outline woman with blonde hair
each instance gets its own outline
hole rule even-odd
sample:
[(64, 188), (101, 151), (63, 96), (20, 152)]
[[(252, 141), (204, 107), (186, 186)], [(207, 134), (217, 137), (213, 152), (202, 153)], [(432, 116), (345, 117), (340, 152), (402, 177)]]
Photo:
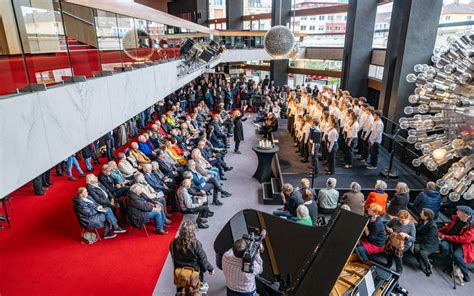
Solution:
[(357, 246), (357, 251), (361, 260), (364, 262), (368, 261), (368, 256), (382, 252), (383, 252), (386, 239), (386, 234), (384, 228), (383, 222), (381, 217), (382, 207), (375, 203), (374, 203), (369, 206), (368, 212), (369, 218), (369, 222), (365, 228), (362, 236)]
[[(204, 281), (204, 272), (209, 272), (212, 276), (214, 273), (214, 268), (210, 263), (200, 241), (196, 239), (195, 232), (195, 227), (193, 222), (188, 220), (182, 223), (182, 224), (177, 237), (170, 243), (170, 250), (173, 261), (174, 268), (190, 267), (194, 270), (199, 272), (199, 277), (201, 282), (200, 289), (201, 292), (207, 292), (209, 286)], [(178, 293), (185, 287), (178, 287)]]
[(235, 145), (234, 152), (238, 154), (241, 154), (240, 149), (239, 151), (240, 142), (244, 140), (244, 136), (242, 120), (243, 121), (247, 120), (247, 118), (244, 118), (245, 112), (248, 106), (246, 105), (245, 105), (242, 110), (243, 114), (238, 110), (234, 111), (232, 115), (233, 124), (234, 128), (233, 132)]

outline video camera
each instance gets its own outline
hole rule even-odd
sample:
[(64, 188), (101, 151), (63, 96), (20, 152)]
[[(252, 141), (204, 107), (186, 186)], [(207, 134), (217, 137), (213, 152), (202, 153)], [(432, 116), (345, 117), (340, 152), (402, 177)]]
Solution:
[(256, 257), (260, 250), (262, 242), (266, 235), (266, 231), (263, 229), (260, 235), (256, 235), (254, 231), (250, 234), (244, 234), (242, 237), (247, 243), (245, 252), (242, 258), (243, 259), (242, 266), (242, 271), (248, 273), (253, 273), (253, 267), (254, 261)]

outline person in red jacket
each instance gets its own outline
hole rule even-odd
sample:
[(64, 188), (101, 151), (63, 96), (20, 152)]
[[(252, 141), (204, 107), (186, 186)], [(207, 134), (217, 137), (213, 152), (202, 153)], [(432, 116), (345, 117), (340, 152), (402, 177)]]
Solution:
[[(455, 216), (452, 216), (452, 222), (438, 230), (438, 235), (442, 241), (440, 243), (440, 251), (447, 264), (446, 271), (451, 274), (452, 271), (452, 260), (454, 260), (460, 268), (463, 274), (465, 283), (470, 281), (469, 270), (465, 263), (474, 261), (474, 228), (471, 224), (473, 210), (468, 206), (461, 205), (457, 207), (457, 212)], [(450, 254), (451, 246), (452, 248), (452, 258)]]

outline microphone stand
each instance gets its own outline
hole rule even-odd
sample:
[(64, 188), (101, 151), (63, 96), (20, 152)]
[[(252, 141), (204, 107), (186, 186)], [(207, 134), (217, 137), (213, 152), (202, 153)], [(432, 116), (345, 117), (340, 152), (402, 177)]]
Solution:
[(391, 145), (390, 149), (391, 151), (390, 156), (389, 167), (384, 169), (381, 173), (380, 171), (380, 175), (387, 179), (392, 179), (397, 178), (399, 177), (399, 173), (398, 170), (394, 169), (393, 170), (394, 152), (395, 154), (394, 145), (395, 141), (396, 143), (396, 138), (401, 129), (397, 129), (395, 132), (395, 134), (393, 136)]

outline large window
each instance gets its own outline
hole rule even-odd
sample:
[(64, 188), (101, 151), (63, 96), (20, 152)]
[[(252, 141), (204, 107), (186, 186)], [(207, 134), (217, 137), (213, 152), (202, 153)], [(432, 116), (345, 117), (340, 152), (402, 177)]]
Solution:
[(314, 8), (323, 7), (334, 6), (348, 3), (348, 0), (311, 0), (313, 1), (307, 0), (292, 0), (292, 5), (293, 9), (297, 10)]
[(468, 0), (443, 0), (443, 6), (440, 18), (440, 23), (438, 29), (438, 33), (436, 42), (436, 46), (447, 45), (449, 36), (454, 34), (460, 30), (472, 30), (474, 27), (474, 1)]
[(214, 19), (225, 18), (226, 16), (226, 1), (224, 0), (209, 0), (209, 19)]
[(386, 3), (388, 4), (379, 5), (377, 8), (376, 20), (375, 25), (373, 44), (373, 48), (386, 48), (387, 46), (388, 37), (391, 17), (393, 3)]
[(272, 6), (272, 0), (244, 0), (243, 3), (243, 15), (253, 15), (267, 13), (271, 12)]

